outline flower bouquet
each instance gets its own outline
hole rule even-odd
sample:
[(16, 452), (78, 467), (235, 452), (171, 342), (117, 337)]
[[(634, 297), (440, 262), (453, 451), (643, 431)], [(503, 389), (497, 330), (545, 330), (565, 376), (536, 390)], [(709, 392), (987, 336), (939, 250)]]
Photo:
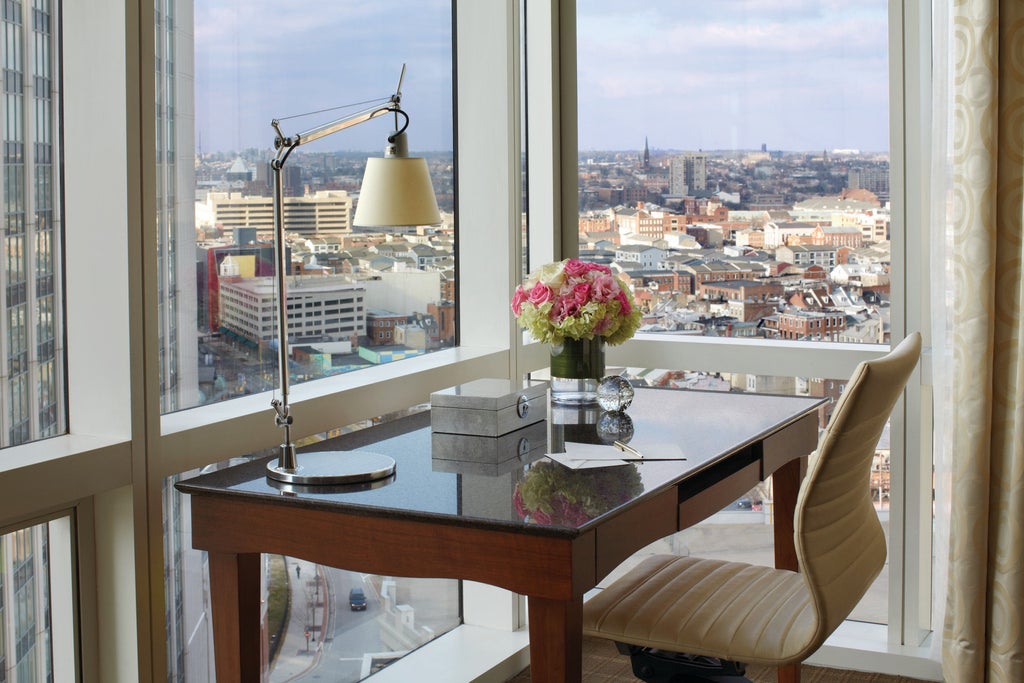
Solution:
[(519, 517), (531, 523), (554, 526), (578, 526), (606, 512), (640, 494), (643, 489), (638, 469), (633, 465), (585, 470), (571, 470), (556, 462), (542, 461), (534, 464), (518, 484), (513, 494), (513, 504)]
[(605, 266), (572, 258), (549, 264), (528, 276), (527, 280), (516, 288), (510, 305), (520, 326), (528, 330), (535, 339), (551, 345), (551, 387), (553, 401), (567, 403), (587, 403), (595, 401), (598, 382), (604, 375), (604, 344), (618, 345), (632, 337), (640, 323), (640, 312), (627, 286)]
[(628, 288), (605, 266), (572, 258), (550, 264), (529, 275), (525, 283), (517, 286), (510, 305), (521, 327), (526, 328), (537, 341), (560, 345), (565, 338), (590, 340), (598, 337), (608, 344), (618, 345), (632, 337), (640, 323), (640, 313)]

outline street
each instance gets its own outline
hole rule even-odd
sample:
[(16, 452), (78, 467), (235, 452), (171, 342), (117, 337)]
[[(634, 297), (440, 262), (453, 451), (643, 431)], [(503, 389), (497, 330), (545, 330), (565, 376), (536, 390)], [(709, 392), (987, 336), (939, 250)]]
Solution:
[[(355, 683), (390, 661), (383, 635), (385, 624), (394, 638), (395, 623), (402, 621), (401, 614), (385, 615), (380, 586), (389, 584), (403, 609), (413, 609), (414, 620), (429, 627), (413, 631), (414, 635), (442, 633), (459, 624), (457, 581), (430, 579), (382, 578), (313, 564), (299, 559), (287, 558), (288, 578), (291, 590), (290, 617), (281, 647), (273, 663), (270, 678), (271, 683), (332, 680), (341, 683)], [(363, 587), (368, 603), (365, 611), (352, 611), (349, 605), (349, 590), (354, 587)]]

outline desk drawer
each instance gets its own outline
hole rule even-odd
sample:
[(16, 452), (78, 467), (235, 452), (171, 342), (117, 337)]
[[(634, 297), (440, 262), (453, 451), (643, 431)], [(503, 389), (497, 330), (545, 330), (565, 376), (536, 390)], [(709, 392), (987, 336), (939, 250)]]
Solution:
[(596, 573), (598, 582), (602, 579), (631, 554), (647, 545), (676, 531), (674, 510), (677, 503), (677, 490), (672, 488), (653, 497), (632, 509), (599, 526), (596, 530)]
[(761, 462), (756, 460), (738, 469), (732, 473), (703, 487), (694, 489), (692, 493), (686, 494), (681, 491), (678, 506), (678, 529), (685, 529), (708, 518), (742, 496), (756, 486), (760, 480)]

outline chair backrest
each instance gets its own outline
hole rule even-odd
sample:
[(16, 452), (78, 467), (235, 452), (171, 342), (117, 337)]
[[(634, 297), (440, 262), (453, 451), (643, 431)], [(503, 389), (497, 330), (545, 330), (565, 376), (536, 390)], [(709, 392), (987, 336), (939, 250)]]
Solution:
[(859, 364), (840, 397), (816, 450), (809, 458), (807, 472), (800, 489), (795, 514), (795, 542), (800, 569), (809, 584), (818, 618), (816, 646), (821, 644), (849, 614), (883, 568), (886, 556), (885, 537), (871, 496), (870, 479), (874, 453), (883, 429), (919, 358), (921, 345), (920, 333), (914, 332), (883, 357)]

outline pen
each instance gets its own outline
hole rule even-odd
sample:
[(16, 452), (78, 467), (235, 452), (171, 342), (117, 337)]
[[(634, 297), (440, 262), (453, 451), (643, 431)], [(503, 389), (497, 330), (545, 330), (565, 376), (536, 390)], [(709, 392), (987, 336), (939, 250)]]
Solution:
[(628, 453), (637, 457), (643, 460), (644, 455), (637, 450), (620, 441), (617, 440), (613, 442), (614, 446), (621, 451)]
[(647, 458), (638, 450), (620, 441), (615, 441), (611, 444), (619, 450), (630, 455), (635, 459), (645, 461), (684, 461), (688, 459), (680, 455), (675, 455), (668, 457), (661, 457)]

